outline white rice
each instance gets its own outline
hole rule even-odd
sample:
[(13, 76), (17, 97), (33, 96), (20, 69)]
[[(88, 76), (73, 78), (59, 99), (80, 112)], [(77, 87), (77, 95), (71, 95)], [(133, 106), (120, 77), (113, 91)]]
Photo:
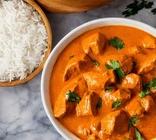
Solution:
[(0, 82), (9, 81), (11, 81), (17, 79), (24, 79), (37, 68), (40, 64), (44, 56), (44, 52), (46, 51), (47, 47), (47, 33), (44, 25), (40, 16), (31, 6), (27, 4), (22, 0), (0, 0)]

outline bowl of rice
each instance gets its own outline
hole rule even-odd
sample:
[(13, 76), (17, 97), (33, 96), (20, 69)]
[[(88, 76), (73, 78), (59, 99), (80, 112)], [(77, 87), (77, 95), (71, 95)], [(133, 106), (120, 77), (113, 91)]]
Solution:
[(48, 20), (46, 16), (40, 7), (32, 0), (5, 0), (0, 0), (0, 57), (0, 86), (13, 86), (25, 83), (35, 77), (41, 71), (46, 60), (50, 53), (51, 49), (52, 41), (52, 37), (51, 28)]

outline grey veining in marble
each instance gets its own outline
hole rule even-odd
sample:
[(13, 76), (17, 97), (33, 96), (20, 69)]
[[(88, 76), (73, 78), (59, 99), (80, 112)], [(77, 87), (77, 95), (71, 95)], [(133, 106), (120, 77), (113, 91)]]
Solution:
[[(56, 131), (50, 123), (45, 113), (41, 102), (40, 91), (40, 75), (28, 83), (24, 85), (10, 88), (0, 88), (0, 140), (64, 140)], [(127, 4), (133, 0), (115, 0), (112, 4), (87, 12), (80, 13), (76, 14), (54, 14), (46, 13), (52, 25), (53, 29), (54, 36), (53, 37), (54, 45), (66, 34), (73, 29), (79, 25), (88, 21), (99, 18), (110, 17), (122, 17), (121, 13)], [(150, 10), (144, 10), (135, 16), (129, 17), (146, 23), (155, 27), (156, 27), (156, 14), (155, 16), (150, 13)], [(155, 1), (155, 7), (156, 5), (156, 0)]]

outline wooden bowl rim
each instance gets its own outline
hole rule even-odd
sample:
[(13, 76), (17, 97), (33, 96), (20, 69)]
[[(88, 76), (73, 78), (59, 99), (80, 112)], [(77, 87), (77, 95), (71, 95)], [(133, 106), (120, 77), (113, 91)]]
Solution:
[[(57, 3), (61, 3), (56, 1), (46, 2), (46, 0), (36, 0), (39, 5), (40, 5), (46, 9), (47, 11), (57, 13), (62, 13), (66, 14), (75, 13), (83, 12), (93, 9), (100, 7), (101, 7), (107, 3), (110, 3), (111, 1), (112, 0), (107, 0), (99, 2), (96, 4), (95, 3), (91, 5), (80, 7), (81, 6), (71, 5), (73, 6), (69, 5), (64, 5), (62, 4), (64, 3), (60, 4)], [(54, 6), (49, 6), (52, 5)]]
[(52, 47), (52, 32), (50, 24), (48, 19), (43, 11), (37, 3), (32, 0), (24, 0), (27, 4), (33, 7), (39, 14), (40, 15), (43, 22), (45, 26), (47, 33), (48, 37), (47, 42), (48, 42), (47, 49), (45, 52), (44, 57), (42, 61), (38, 67), (24, 79), (20, 80), (21, 79), (14, 80), (12, 81), (0, 82), (0, 87), (8, 87), (15, 86), (26, 83), (27, 82), (31, 80), (41, 72), (43, 68), (44, 64), (46, 61), (51, 51)]

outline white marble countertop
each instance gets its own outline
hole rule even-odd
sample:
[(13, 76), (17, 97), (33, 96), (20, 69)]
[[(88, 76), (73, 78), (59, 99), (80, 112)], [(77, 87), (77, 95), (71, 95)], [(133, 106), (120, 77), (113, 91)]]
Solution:
[[(40, 75), (28, 83), (24, 85), (19, 86), (10, 88), (0, 88), (0, 140), (64, 140), (56, 131), (50, 123), (45, 113), (41, 102), (40, 91)], [(53, 39), (54, 45), (66, 34), (73, 29), (79, 25), (88, 21), (99, 18), (110, 17), (122, 17), (121, 13), (125, 7), (131, 0), (114, 0), (114, 2), (108, 6), (103, 7), (98, 9), (87, 12), (76, 14), (53, 14), (47, 13), (47, 14), (52, 25), (53, 33)], [(147, 23), (152, 26), (156, 27), (156, 16), (152, 15), (149, 10), (144, 10), (140, 12), (136, 16), (132, 16), (131, 18)], [(155, 1), (155, 7), (156, 5), (156, 0)]]

